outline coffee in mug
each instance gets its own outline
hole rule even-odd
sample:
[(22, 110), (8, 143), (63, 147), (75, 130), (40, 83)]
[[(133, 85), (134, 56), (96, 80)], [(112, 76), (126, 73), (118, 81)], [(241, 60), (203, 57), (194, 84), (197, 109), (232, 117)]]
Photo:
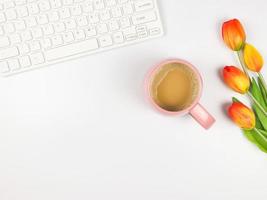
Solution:
[(199, 86), (197, 78), (193, 70), (184, 64), (182, 63), (168, 63), (160, 68), (155, 74), (151, 84), (150, 92), (156, 104), (165, 110), (170, 111), (180, 111), (185, 109), (191, 105), (197, 97), (199, 90)]
[(199, 102), (201, 96), (203, 85), (202, 79), (200, 74), (194, 66), (188, 62), (180, 59), (170, 59), (162, 62), (156, 66), (149, 72), (145, 82), (146, 93), (148, 98), (153, 106), (159, 111), (165, 114), (176, 115), (189, 114), (206, 129), (210, 128), (215, 121), (215, 120), (203, 106)]

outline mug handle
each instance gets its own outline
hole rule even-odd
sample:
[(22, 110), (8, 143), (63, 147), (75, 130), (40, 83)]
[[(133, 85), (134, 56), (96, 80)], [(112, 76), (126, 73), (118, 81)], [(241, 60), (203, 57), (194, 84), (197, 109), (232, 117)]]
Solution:
[(215, 121), (214, 117), (200, 104), (196, 104), (190, 111), (190, 114), (200, 125), (206, 129), (208, 129), (212, 126)]

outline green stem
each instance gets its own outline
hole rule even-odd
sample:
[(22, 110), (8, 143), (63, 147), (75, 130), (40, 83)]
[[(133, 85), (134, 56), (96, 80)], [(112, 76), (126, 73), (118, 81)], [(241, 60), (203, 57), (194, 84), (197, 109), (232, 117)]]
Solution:
[(243, 58), (243, 54), (242, 50), (238, 50), (240, 51), (237, 51), (238, 58), (243, 70), (247, 76), (248, 78), (249, 76), (248, 72), (246, 66), (246, 65)]
[(265, 80), (261, 72), (256, 73), (259, 75), (259, 78), (263, 85), (266, 92), (267, 94), (267, 85)]
[(267, 138), (256, 128), (253, 129), (262, 137), (262, 139), (266, 142), (267, 142)]
[(266, 111), (257, 100), (250, 92), (247, 93), (248, 95), (251, 99), (260, 109), (267, 118), (267, 112)]

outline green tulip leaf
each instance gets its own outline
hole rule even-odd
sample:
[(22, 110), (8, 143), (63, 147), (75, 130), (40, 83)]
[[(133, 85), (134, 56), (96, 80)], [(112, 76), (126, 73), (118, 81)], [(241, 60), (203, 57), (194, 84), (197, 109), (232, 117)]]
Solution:
[(266, 105), (267, 105), (267, 92), (264, 86), (264, 84), (260, 78), (258, 76), (258, 81), (259, 87), (261, 91), (262, 95)]
[(257, 112), (256, 115), (256, 126), (255, 127), (262, 130), (265, 129), (262, 124), (262, 123), (257, 115)]
[[(267, 109), (266, 110), (267, 107), (265, 101), (265, 99), (261, 90), (259, 86), (254, 78), (252, 78), (250, 91), (253, 96), (260, 104), (266, 111)], [(262, 129), (267, 130), (267, 118), (260, 108), (255, 103), (253, 106), (253, 109), (255, 112), (257, 120), (257, 126), (255, 127)], [(261, 123), (262, 127), (260, 125)]]
[(261, 105), (266, 111), (267, 109), (267, 104), (265, 102), (264, 97), (259, 86), (258, 85), (255, 79), (253, 77), (251, 83), (250, 91), (253, 96)]
[(259, 107), (255, 104), (253, 106), (253, 110), (255, 111), (256, 117), (256, 127), (262, 129), (264, 128), (264, 130), (267, 130), (267, 118)]
[(258, 129), (261, 133), (263, 135), (267, 138), (267, 131), (259, 129)]
[(247, 139), (253, 143), (262, 151), (266, 153), (267, 153), (267, 143), (265, 139), (263, 139), (261, 135), (254, 130), (243, 130), (244, 134)]

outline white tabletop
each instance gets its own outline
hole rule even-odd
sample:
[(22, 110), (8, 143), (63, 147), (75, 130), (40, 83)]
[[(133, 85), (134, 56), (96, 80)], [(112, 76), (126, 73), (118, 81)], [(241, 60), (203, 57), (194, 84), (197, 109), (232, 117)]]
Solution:
[[(234, 17), (241, 18), (246, 28), (249, 41), (255, 45), (266, 58), (267, 54), (266, 39), (267, 35), (266, 12), (267, 3), (263, 0), (226, 0), (222, 1), (208, 0), (199, 1), (191, 0), (159, 0), (160, 7), (166, 32), (165, 37), (132, 46), (78, 59), (68, 62), (6, 78), (0, 80), (0, 200), (71, 200), (75, 199), (108, 200), (175, 200), (179, 199), (188, 200), (201, 199), (210, 200), (265, 199), (267, 194), (266, 186), (267, 168), (267, 156), (245, 139), (241, 132), (226, 116), (223, 108), (230, 100), (233, 95), (238, 96), (223, 85), (218, 75), (219, 70), (225, 65), (237, 64), (236, 58), (223, 44), (220, 35), (220, 26), (222, 21)], [(200, 71), (204, 79), (204, 89), (201, 103), (217, 118), (217, 123), (207, 132), (189, 117), (170, 117), (162, 115), (153, 110), (144, 100), (142, 86), (145, 74), (154, 64), (164, 59), (173, 57), (182, 58), (194, 64)]]

